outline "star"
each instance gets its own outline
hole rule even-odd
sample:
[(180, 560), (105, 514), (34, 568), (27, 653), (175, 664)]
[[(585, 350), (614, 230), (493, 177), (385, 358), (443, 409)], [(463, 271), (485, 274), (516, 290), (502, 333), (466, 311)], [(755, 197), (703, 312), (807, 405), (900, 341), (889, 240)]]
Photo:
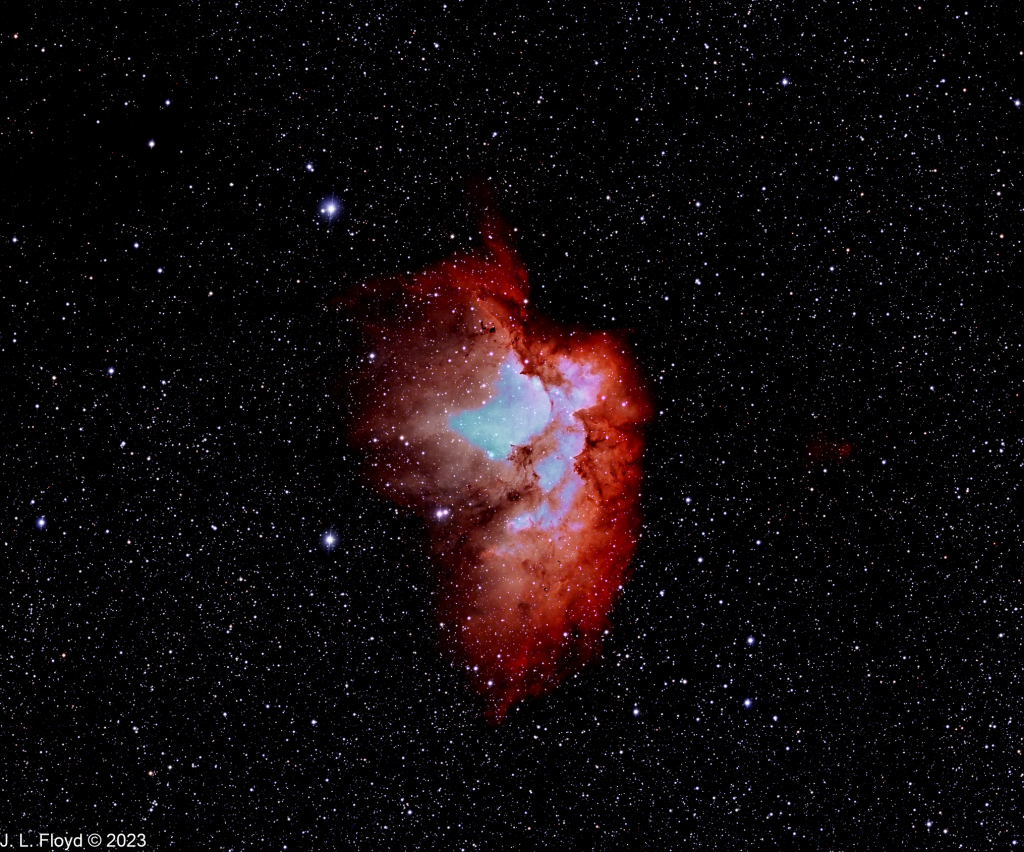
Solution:
[(339, 537), (332, 529), (328, 529), (321, 537), (321, 545), (326, 551), (330, 552), (334, 550), (339, 543)]
[(321, 215), (330, 222), (334, 219), (344, 214), (344, 205), (341, 200), (332, 195), (326, 198), (321, 204), (320, 211)]

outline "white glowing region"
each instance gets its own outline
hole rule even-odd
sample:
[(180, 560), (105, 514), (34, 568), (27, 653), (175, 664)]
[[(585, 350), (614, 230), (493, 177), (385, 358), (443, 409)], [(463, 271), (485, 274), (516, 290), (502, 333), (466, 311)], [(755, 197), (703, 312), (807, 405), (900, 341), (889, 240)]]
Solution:
[(515, 356), (510, 353), (499, 369), (499, 377), (495, 384), (493, 397), (479, 408), (449, 416), (450, 427), (475, 446), (485, 451), (490, 459), (506, 458), (514, 446), (521, 445), (540, 432), (551, 420), (552, 404), (540, 378), (523, 376)]
[(492, 398), (479, 408), (458, 413), (449, 417), (450, 428), (487, 454), (491, 460), (507, 459), (515, 447), (532, 443), (533, 451), (531, 459), (538, 484), (544, 496), (539, 505), (514, 517), (508, 524), (509, 531), (516, 532), (532, 527), (553, 528), (565, 517), (582, 483), (573, 468), (574, 459), (583, 451), (586, 441), (585, 426), (574, 414), (597, 403), (601, 379), (585, 366), (564, 357), (557, 365), (566, 386), (546, 386), (538, 376), (525, 376), (514, 354), (510, 353), (501, 365)]

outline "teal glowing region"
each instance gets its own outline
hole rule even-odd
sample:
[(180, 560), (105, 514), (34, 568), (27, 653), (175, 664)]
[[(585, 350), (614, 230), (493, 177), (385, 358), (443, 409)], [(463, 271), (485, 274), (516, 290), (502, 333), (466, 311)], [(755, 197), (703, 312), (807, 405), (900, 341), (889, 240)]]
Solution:
[(552, 417), (552, 403), (539, 377), (526, 377), (521, 373), (514, 355), (510, 354), (500, 366), (493, 397), (481, 407), (449, 416), (449, 427), (475, 446), (485, 451), (490, 459), (506, 458), (512, 447), (523, 444), (530, 438), (542, 431)]

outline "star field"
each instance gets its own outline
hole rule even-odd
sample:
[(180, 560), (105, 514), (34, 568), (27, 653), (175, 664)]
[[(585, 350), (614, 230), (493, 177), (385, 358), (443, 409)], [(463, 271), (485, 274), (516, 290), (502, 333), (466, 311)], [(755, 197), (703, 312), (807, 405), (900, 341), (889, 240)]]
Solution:
[[(144, 832), (150, 846), (239, 849), (1015, 849), (1023, 843), (1021, 411), (1019, 296), (1024, 68), (1019, 26), (998, 6), (730, 3), (479, 8), (450, 2), (409, 5), (253, 4), (39, 8), (4, 26), (9, 73), (0, 141), (9, 173), (3, 199), (0, 346), (5, 367), (2, 468), (7, 486), (2, 675), (6, 746), (0, 834)], [(436, 652), (424, 526), (364, 488), (342, 429), (346, 403), (330, 394), (341, 372), (359, 368), (356, 332), (329, 300), (371, 276), (413, 271), (474, 243), (464, 181), (488, 178), (517, 239), (538, 309), (564, 323), (627, 330), (653, 392), (655, 416), (647, 437), (641, 542), (600, 661), (489, 729), (462, 677)]]

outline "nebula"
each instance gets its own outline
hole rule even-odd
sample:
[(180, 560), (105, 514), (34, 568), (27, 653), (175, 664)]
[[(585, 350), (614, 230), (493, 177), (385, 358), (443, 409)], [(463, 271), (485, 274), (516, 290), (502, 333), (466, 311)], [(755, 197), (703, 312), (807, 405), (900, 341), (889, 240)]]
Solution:
[(829, 463), (839, 464), (850, 458), (856, 448), (853, 444), (846, 440), (839, 439), (820, 434), (807, 443), (804, 457), (805, 467), (809, 469), (822, 466)]
[(527, 273), (491, 198), (477, 188), (481, 246), (454, 254), (420, 271), (368, 279), (334, 302), (357, 323), (368, 351), (338, 385), (346, 398), (348, 441), (362, 453), (362, 474), (377, 492), (426, 520), (435, 579), (434, 610), (441, 645), (484, 701), (486, 719), (499, 725), (514, 702), (546, 693), (598, 655), (610, 627), (609, 614), (628, 578), (639, 531), (643, 424), (652, 416), (650, 400), (637, 362), (623, 334), (557, 325), (530, 308)]

